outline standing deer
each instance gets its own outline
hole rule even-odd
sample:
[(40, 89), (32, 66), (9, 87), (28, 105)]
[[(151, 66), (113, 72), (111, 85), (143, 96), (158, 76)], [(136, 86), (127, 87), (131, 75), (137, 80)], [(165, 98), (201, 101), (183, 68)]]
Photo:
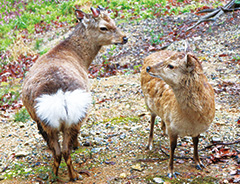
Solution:
[[(80, 10), (74, 11), (79, 22), (70, 36), (37, 60), (27, 75), (24, 82), (22, 90), (22, 97), (23, 103), (33, 120), (37, 122), (38, 129), (47, 143), (54, 155), (53, 171), (56, 176), (58, 175), (58, 169), (63, 155), (68, 168), (68, 173), (71, 180), (79, 179), (80, 175), (74, 170), (70, 154), (73, 147), (79, 146), (77, 138), (81, 125), (87, 118), (87, 112), (88, 108), (91, 103), (91, 95), (89, 91), (88, 76), (88, 68), (91, 63), (103, 45), (116, 44), (125, 44), (128, 40), (126, 36), (116, 27), (115, 22), (111, 19), (106, 11), (102, 7), (96, 8), (91, 8), (92, 14), (87, 14)], [(59, 132), (62, 132), (63, 140), (61, 148), (59, 142)]]
[(173, 170), (173, 165), (174, 151), (176, 147), (178, 136), (192, 136), (194, 147), (194, 161), (196, 162), (198, 170), (199, 169), (204, 166), (199, 158), (198, 149), (199, 135), (208, 129), (215, 115), (215, 107), (214, 92), (205, 75), (204, 75), (202, 67), (197, 58), (188, 51), (190, 47), (186, 47), (186, 52), (163, 51), (157, 52), (152, 54), (145, 59), (141, 74), (141, 84), (146, 104), (151, 113), (149, 142), (147, 148), (152, 150), (154, 124), (156, 116), (160, 116), (161, 118), (163, 132), (168, 134), (170, 141), (170, 159), (168, 169), (168, 177), (176, 177), (176, 176)]

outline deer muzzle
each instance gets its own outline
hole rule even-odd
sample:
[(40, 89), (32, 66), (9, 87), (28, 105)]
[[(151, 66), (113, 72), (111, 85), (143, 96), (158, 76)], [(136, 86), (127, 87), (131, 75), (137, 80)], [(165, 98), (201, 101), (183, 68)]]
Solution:
[(128, 38), (125, 36), (122, 38), (123, 42), (121, 43), (126, 44), (128, 42)]

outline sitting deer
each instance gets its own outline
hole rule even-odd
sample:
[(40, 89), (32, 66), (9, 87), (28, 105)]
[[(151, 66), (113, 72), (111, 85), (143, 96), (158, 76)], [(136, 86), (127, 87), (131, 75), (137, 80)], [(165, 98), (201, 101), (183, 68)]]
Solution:
[(173, 165), (174, 151), (176, 147), (178, 136), (192, 136), (194, 147), (194, 161), (196, 162), (198, 170), (199, 169), (204, 166), (199, 158), (198, 149), (199, 135), (207, 130), (214, 118), (215, 114), (215, 109), (214, 90), (208, 82), (206, 76), (204, 75), (202, 67), (197, 58), (189, 52), (189, 46), (187, 46), (185, 52), (177, 52), (164, 50), (159, 52), (154, 53), (147, 57), (144, 62), (141, 73), (141, 85), (146, 104), (151, 113), (150, 129), (149, 142), (147, 148), (152, 150), (152, 147), (154, 124), (156, 116), (161, 117), (162, 129), (168, 134), (170, 141), (170, 159), (168, 169), (168, 177), (176, 176), (173, 170)]
[[(62, 156), (67, 164), (68, 172), (70, 180), (75, 180), (80, 177), (79, 173), (74, 170), (70, 154), (73, 147), (80, 146), (77, 139), (81, 125), (87, 119), (88, 109), (92, 101), (89, 90), (88, 73), (88, 68), (91, 63), (103, 45), (118, 44), (123, 44), (127, 43), (128, 39), (117, 27), (115, 23), (109, 16), (108, 12), (101, 7), (97, 8), (91, 8), (92, 14), (87, 14), (80, 10), (75, 10), (76, 18), (80, 21), (70, 36), (49, 51), (37, 60), (30, 70), (25, 79), (22, 90), (22, 101), (33, 120), (37, 122), (38, 129), (47, 143), (48, 146), (52, 151), (54, 157), (53, 170), (54, 174), (58, 177), (58, 171)], [(61, 148), (59, 142), (59, 132), (62, 132), (63, 140)]]

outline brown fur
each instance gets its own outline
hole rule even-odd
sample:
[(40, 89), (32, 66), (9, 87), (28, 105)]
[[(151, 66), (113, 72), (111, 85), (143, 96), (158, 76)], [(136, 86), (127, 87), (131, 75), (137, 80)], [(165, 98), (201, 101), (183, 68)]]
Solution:
[[(78, 134), (82, 123), (87, 119), (87, 115), (77, 124), (73, 124), (70, 126), (66, 126), (65, 122), (61, 122), (61, 127), (57, 129), (52, 128), (38, 117), (36, 111), (36, 98), (37, 98), (44, 94), (55, 94), (60, 89), (64, 92), (79, 89), (89, 92), (88, 75), (88, 68), (102, 46), (112, 44), (121, 44), (126, 43), (127, 39), (116, 26), (114, 21), (104, 12), (99, 15), (101, 16), (86, 14), (80, 10), (75, 14), (80, 21), (71, 35), (65, 40), (53, 48), (43, 56), (38, 59), (25, 78), (22, 90), (22, 97), (23, 103), (33, 120), (37, 121), (38, 128), (43, 137), (48, 144), (49, 148), (52, 150), (54, 158), (53, 169), (55, 175), (58, 176), (58, 170), (61, 160), (62, 155), (67, 163), (70, 180), (74, 180), (78, 179), (79, 175), (73, 168), (70, 153), (73, 147), (79, 146), (77, 139)], [(60, 131), (63, 132), (63, 143), (61, 148), (58, 141), (59, 139), (58, 135)], [(100, 27), (105, 27), (109, 30), (104, 32), (100, 30)]]
[[(162, 127), (166, 132), (170, 139), (171, 152), (168, 172), (170, 177), (173, 175), (173, 158), (178, 136), (192, 136), (194, 144), (194, 158), (199, 168), (202, 164), (199, 159), (197, 150), (198, 138), (201, 133), (207, 130), (215, 115), (215, 109), (214, 92), (206, 77), (203, 72), (202, 67), (197, 58), (191, 54), (182, 52), (165, 51), (161, 51), (150, 55), (145, 59), (141, 73), (141, 80), (142, 90), (144, 94), (146, 104), (151, 113), (151, 130), (149, 138), (148, 148), (152, 148), (153, 130), (156, 115), (160, 116), (162, 121)], [(170, 69), (171, 65), (175, 68)], [(148, 66), (148, 72), (145, 70)]]

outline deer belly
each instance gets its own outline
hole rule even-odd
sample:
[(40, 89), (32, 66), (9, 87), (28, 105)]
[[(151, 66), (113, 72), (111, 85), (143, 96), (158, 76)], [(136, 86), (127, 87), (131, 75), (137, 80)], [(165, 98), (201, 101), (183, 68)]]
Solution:
[(170, 125), (171, 131), (172, 129), (174, 133), (175, 132), (180, 136), (188, 136), (195, 137), (204, 132), (209, 128), (209, 124), (200, 122), (196, 123), (198, 122), (185, 121), (184, 123), (171, 123)]

